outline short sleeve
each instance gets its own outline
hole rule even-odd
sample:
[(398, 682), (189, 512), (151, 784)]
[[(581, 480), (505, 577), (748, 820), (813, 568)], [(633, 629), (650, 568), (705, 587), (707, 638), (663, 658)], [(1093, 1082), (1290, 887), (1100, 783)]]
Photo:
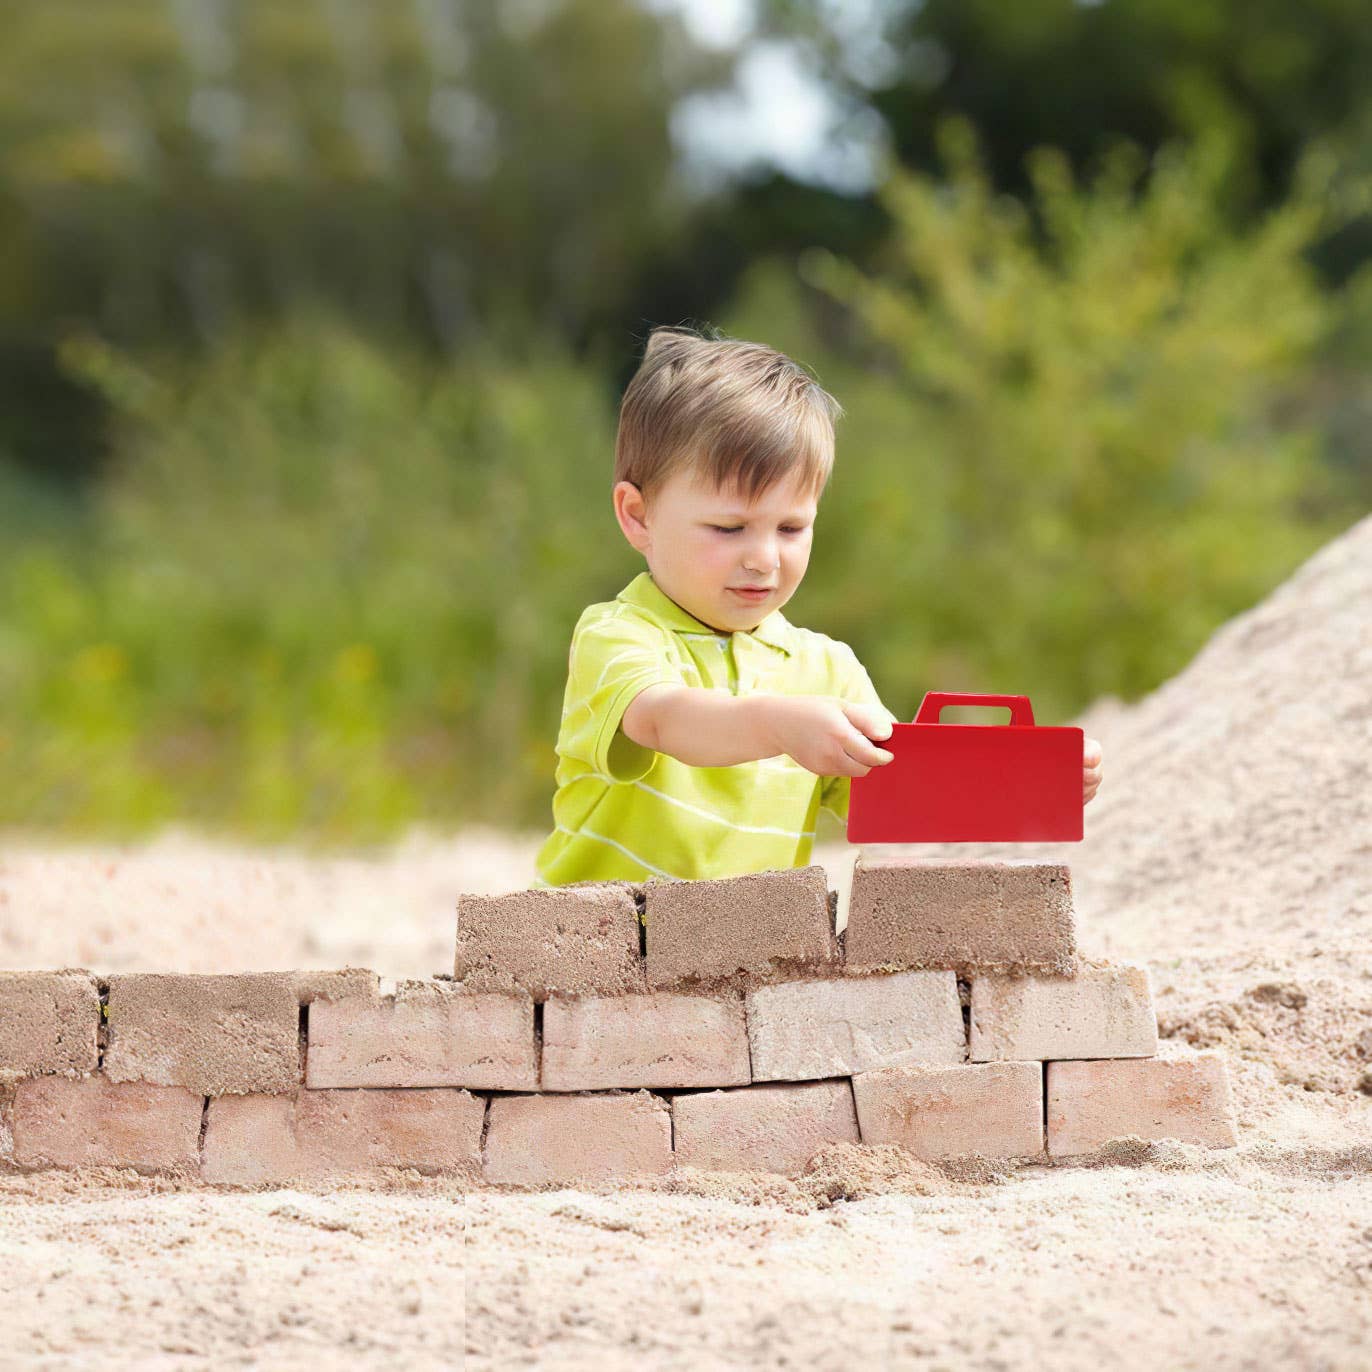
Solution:
[(621, 720), (631, 701), (651, 684), (687, 685), (670, 651), (666, 633), (641, 619), (621, 616), (600, 619), (577, 626), (569, 656), (569, 676), (557, 752), (579, 761), (616, 782), (630, 782), (646, 774), (656, 757), (654, 751), (638, 744), (620, 731)]
[[(851, 649), (845, 644), (836, 644), (836, 651), (840, 659), (839, 686), (834, 693), (846, 701), (878, 705), (895, 723), (895, 716), (882, 702), (867, 672)], [(829, 811), (839, 819), (846, 822), (848, 815), (852, 777), (847, 776), (824, 777), (821, 787), (821, 807)]]

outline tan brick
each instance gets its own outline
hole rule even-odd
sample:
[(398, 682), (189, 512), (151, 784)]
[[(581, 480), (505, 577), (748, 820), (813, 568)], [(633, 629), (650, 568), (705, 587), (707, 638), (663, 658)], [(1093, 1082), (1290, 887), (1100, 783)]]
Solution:
[(1157, 1024), (1147, 968), (1138, 963), (1094, 964), (1081, 963), (1075, 977), (973, 977), (971, 984), (970, 1056), (973, 1061), (1145, 1057), (1157, 1053)]
[(662, 992), (609, 998), (550, 998), (544, 1007), (541, 1084), (545, 1091), (570, 1091), (623, 1087), (688, 1087), (745, 1084), (750, 1080), (748, 1043), (742, 997), (736, 993), (717, 996)]
[(995, 1158), (1036, 1158), (1043, 1154), (1042, 1064), (1035, 1062), (1001, 1062), (955, 1066), (906, 1066), (886, 1068), (854, 1076), (853, 1083), (863, 1143), (899, 1145), (924, 1160), (973, 1153)]
[(1056, 1159), (1093, 1151), (1115, 1138), (1136, 1137), (1145, 1140), (1169, 1139), (1215, 1147), (1230, 1147), (1238, 1143), (1228, 1064), (1221, 1053), (1210, 1050), (1179, 1052), (1156, 1058), (1051, 1062), (1047, 1064), (1047, 1106), (1048, 1152)]
[(802, 868), (772, 870), (732, 877), (690, 881), (649, 880), (644, 888), (648, 984), (655, 989), (692, 981), (707, 981), (733, 977), (740, 973), (771, 975), (790, 967), (833, 963), (837, 956), (825, 868), (813, 865)]
[(379, 993), (379, 975), (370, 969), (349, 967), (342, 969), (290, 971), (284, 974), (289, 980), (298, 1002), (301, 1006), (322, 1001), (337, 1001), (357, 997), (375, 1000)]
[(14, 1159), (21, 1166), (113, 1166), (149, 1170), (196, 1167), (198, 1160), (198, 1145), (203, 1099), (184, 1088), (140, 1083), (115, 1084), (101, 1074), (86, 1077), (42, 1076), (22, 1080), (15, 1089), (12, 1111)]
[(262, 973), (229, 975), (137, 973), (109, 977), (108, 1040), (103, 1066), (111, 1081), (139, 1081), (184, 1087), (201, 1095), (293, 1091), (299, 1083), (299, 1018), (297, 993), (289, 973)]
[(843, 1076), (901, 1062), (956, 1063), (966, 1059), (965, 1030), (954, 972), (917, 971), (898, 974), (788, 982), (755, 988), (747, 995), (747, 1021), (754, 1081), (805, 1080)]
[(1032, 971), (1071, 976), (1076, 969), (1076, 930), (1068, 866), (1023, 860), (949, 862), (895, 854), (877, 856), (861, 852), (853, 870), (845, 944), (847, 964), (854, 969), (950, 968), (961, 973)]
[(477, 993), (453, 982), (412, 980), (399, 982), (391, 993), (371, 999), (358, 995), (332, 1001), (316, 1001), (309, 1011), (306, 1083), (310, 1088), (395, 1087), (427, 1087), (446, 1086), (502, 1090), (534, 1090), (538, 1083), (533, 1002), (527, 993)]
[(538, 1002), (555, 993), (612, 995), (644, 990), (636, 894), (639, 888), (628, 882), (590, 882), (561, 887), (522, 890), (500, 895), (460, 895), (458, 899), (455, 975), (471, 989), (490, 991), (527, 990)]
[(90, 1072), (98, 1063), (97, 1031), (100, 1020), (99, 991), (94, 977), (86, 970), (68, 969), (46, 972), (0, 971), (0, 1081), (47, 1073)]
[(521, 1185), (588, 1183), (666, 1172), (672, 1163), (671, 1118), (667, 1102), (643, 1090), (630, 1094), (609, 1093), (584, 1095), (516, 1095), (491, 1097), (486, 1135), (484, 1173), (489, 1181)]
[(248, 1185), (376, 1174), (381, 1168), (400, 1167), (432, 1172), (479, 1168), (485, 1099), (451, 1087), (416, 1089), (302, 1090), (296, 1095), (223, 1096), (210, 1101), (204, 1147), (203, 1179), (216, 1183)]
[(859, 1133), (850, 1083), (845, 1079), (798, 1084), (765, 1085), (677, 1096), (673, 1100), (675, 1158), (679, 1165), (708, 1170), (741, 1171), (768, 1171), (798, 1175), (816, 1151), (832, 1143), (858, 1141)]

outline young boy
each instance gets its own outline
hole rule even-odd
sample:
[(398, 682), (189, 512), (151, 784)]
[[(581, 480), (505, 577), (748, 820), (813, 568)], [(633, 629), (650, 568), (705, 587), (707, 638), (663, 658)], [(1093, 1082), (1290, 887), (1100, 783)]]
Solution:
[[(661, 327), (651, 331), (643, 361), (621, 400), (612, 500), (621, 531), (649, 566), (611, 601), (589, 605), (575, 626), (559, 737), (553, 831), (537, 854), (535, 887), (594, 880), (697, 879), (808, 865), (820, 806), (846, 820), (851, 780), (892, 759), (877, 743), (890, 737), (893, 719), (849, 645), (789, 622), (781, 612), (806, 574), (819, 498), (831, 472), (839, 404), (791, 359), (763, 345)], [(1100, 784), (1099, 745), (1086, 741), (1083, 804)]]

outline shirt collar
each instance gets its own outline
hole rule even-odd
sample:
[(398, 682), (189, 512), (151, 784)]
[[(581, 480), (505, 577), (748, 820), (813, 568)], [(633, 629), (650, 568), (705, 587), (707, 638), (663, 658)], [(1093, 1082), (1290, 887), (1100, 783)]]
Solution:
[[(648, 571), (638, 574), (615, 598), (650, 612), (658, 621), (675, 630), (720, 636), (720, 632), (691, 615), (662, 591)], [(737, 630), (733, 633), (752, 638), (790, 655), (790, 623), (778, 609), (767, 615), (752, 631)]]

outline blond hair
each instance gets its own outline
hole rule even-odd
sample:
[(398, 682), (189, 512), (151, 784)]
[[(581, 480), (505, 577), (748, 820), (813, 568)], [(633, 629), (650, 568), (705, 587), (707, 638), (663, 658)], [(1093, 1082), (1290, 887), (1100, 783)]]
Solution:
[(650, 331), (643, 358), (622, 399), (615, 451), (614, 483), (630, 481), (650, 500), (653, 492), (674, 472), (684, 469), (720, 490), (737, 486), (749, 503), (775, 483), (799, 474), (802, 489), (818, 498), (831, 474), (834, 455), (834, 423), (843, 409), (803, 367), (769, 346), (720, 336), (710, 337), (683, 327), (659, 326)]

